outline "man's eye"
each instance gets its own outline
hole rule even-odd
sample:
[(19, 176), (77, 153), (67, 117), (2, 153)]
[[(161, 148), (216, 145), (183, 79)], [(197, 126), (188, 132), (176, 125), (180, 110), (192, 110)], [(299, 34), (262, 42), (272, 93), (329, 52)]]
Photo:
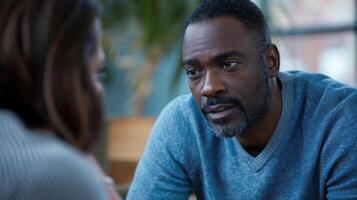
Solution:
[(185, 72), (189, 78), (197, 78), (199, 75), (200, 77), (201, 71), (198, 70), (193, 68), (188, 68), (190, 69), (185, 69)]
[(240, 62), (236, 61), (226, 61), (228, 62), (224, 62), (222, 65), (222, 69), (229, 72), (232, 71), (236, 70), (239, 66), (240, 64)]

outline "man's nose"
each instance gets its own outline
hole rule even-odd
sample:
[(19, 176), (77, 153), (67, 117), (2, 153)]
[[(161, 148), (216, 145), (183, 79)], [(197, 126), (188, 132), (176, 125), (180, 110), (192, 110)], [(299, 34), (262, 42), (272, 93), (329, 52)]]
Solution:
[(226, 90), (224, 83), (222, 81), (220, 76), (218, 72), (212, 71), (207, 71), (206, 73), (205, 80), (204, 84), (201, 90), (201, 95), (207, 97), (213, 97), (221, 94), (225, 92)]

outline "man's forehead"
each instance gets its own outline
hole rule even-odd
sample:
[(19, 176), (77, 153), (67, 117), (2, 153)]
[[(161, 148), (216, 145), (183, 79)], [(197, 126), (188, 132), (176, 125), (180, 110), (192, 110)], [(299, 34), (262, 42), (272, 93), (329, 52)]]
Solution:
[(183, 62), (184, 64), (188, 64), (195, 65), (199, 60), (211, 61), (215, 61), (224, 59), (230, 57), (241, 57), (239, 58), (244, 59), (248, 56), (247, 55), (240, 51), (235, 49), (222, 49), (218, 51), (209, 51), (201, 52), (198, 54), (187, 54), (187, 55), (183, 57)]
[(207, 56), (209, 54), (214, 55), (222, 51), (239, 50), (240, 47), (246, 47), (253, 44), (251, 40), (255, 39), (251, 35), (250, 31), (247, 30), (241, 22), (236, 19), (232, 17), (218, 17), (211, 20), (206, 20), (201, 22), (197, 22), (189, 25), (186, 30), (184, 37), (183, 44), (183, 59), (189, 59), (193, 57), (198, 54), (205, 52)]

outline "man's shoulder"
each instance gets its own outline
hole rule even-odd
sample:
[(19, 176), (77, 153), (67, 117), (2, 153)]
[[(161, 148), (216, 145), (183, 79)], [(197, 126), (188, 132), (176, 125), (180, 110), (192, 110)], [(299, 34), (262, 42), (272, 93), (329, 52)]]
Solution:
[(174, 146), (173, 143), (178, 144), (180, 143), (185, 146), (190, 145), (195, 142), (199, 135), (204, 134), (210, 130), (200, 110), (196, 104), (194, 99), (190, 93), (186, 95), (179, 96), (170, 102), (163, 110), (160, 114), (155, 123), (151, 134), (150, 141), (160, 143), (161, 146), (165, 143), (171, 146)]
[(172, 107), (180, 109), (187, 109), (191, 110), (195, 108), (196, 106), (195, 100), (194, 99), (192, 95), (192, 94), (188, 93), (190, 94), (185, 94), (178, 96), (171, 101), (166, 107)]
[(188, 120), (186, 119), (190, 116), (195, 116), (200, 115), (200, 112), (198, 107), (192, 95), (190, 94), (186, 94), (177, 97), (167, 104), (160, 114), (158, 118), (158, 120), (165, 118), (165, 121), (171, 119), (169, 120), (174, 120), (178, 122), (184, 120)]
[[(340, 82), (324, 74), (318, 73), (307, 72), (299, 71), (289, 71), (285, 72), (281, 72), (281, 75), (285, 77), (289, 77), (286, 79), (290, 79), (293, 80), (294, 84), (298, 86), (304, 85), (308, 88), (311, 88), (321, 90), (334, 90), (338, 92), (343, 92), (347, 91), (352, 92), (357, 92), (357, 88)], [(296, 87), (295, 85), (295, 89), (299, 89)]]
[(291, 71), (289, 72), (283, 72), (284, 76), (289, 77), (289, 79), (293, 81), (294, 85), (294, 94), (295, 98), (299, 98), (299, 97), (307, 99), (306, 103), (317, 104), (314, 106), (322, 105), (331, 109), (336, 108), (341, 108), (344, 106), (353, 106), (357, 107), (357, 88), (352, 86), (347, 85), (339, 82), (323, 74), (316, 73), (312, 73), (297, 71)]
[[(354, 133), (357, 127), (357, 90), (356, 88), (339, 82), (323, 74), (300, 72), (288, 72), (287, 75), (290, 76), (294, 83), (294, 104), (296, 108), (296, 113), (301, 113), (301, 119), (307, 128), (314, 136), (323, 135), (333, 138), (350, 137), (352, 133), (356, 136)], [(317, 129), (320, 134), (315, 134)]]

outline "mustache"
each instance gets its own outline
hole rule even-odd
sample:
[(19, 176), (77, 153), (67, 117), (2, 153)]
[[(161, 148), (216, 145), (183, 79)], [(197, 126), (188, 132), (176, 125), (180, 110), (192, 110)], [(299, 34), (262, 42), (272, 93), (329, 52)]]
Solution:
[(240, 98), (236, 97), (226, 97), (220, 96), (222, 97), (211, 97), (203, 98), (201, 101), (201, 110), (203, 113), (207, 113), (207, 110), (209, 106), (211, 106), (219, 104), (232, 104), (238, 106), (240, 110), (242, 110), (244, 113), (244, 107), (242, 102)]

